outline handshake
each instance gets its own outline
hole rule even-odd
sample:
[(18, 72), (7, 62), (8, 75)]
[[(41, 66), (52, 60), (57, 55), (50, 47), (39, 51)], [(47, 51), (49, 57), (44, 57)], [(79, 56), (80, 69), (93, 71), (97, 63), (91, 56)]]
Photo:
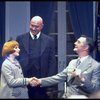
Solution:
[(41, 79), (35, 78), (37, 77), (31, 77), (33, 78), (28, 78), (28, 84), (30, 84), (32, 86), (37, 86), (41, 84)]

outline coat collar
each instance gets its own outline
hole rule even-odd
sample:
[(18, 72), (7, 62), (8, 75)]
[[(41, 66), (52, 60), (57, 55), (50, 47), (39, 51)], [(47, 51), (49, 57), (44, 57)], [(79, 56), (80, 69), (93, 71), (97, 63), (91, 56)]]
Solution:
[[(24, 45), (25, 49), (29, 55), (29, 41), (30, 33), (29, 32), (23, 37), (23, 41), (22, 41)], [(47, 43), (45, 39), (47, 38), (44, 36), (45, 35), (41, 33), (39, 39), (40, 37), (41, 45), (41, 54), (42, 54), (46, 47)]]
[(87, 70), (91, 67), (92, 67), (92, 63), (93, 59), (91, 56), (88, 56), (80, 65), (80, 67), (82, 71), (83, 72)]

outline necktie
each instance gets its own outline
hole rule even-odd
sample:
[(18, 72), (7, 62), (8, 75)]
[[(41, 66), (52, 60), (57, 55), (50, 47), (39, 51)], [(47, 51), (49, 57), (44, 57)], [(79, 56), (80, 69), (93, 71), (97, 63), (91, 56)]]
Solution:
[(81, 62), (79, 58), (76, 63), (76, 64), (77, 69), (80, 64)]
[(34, 39), (37, 39), (37, 35), (34, 35)]

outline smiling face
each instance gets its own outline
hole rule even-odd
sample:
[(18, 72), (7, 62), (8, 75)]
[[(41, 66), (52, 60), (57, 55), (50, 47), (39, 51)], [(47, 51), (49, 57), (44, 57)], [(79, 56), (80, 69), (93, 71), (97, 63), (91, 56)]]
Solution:
[(43, 26), (43, 21), (41, 17), (37, 16), (36, 16), (32, 18), (30, 22), (30, 30), (33, 35), (36, 35), (37, 34), (42, 30)]
[(86, 40), (86, 38), (85, 37), (81, 37), (78, 39), (77, 40), (74, 44), (75, 44), (75, 46), (73, 50), (77, 53), (78, 53), (78, 54), (83, 52), (86, 51), (87, 53), (88, 49), (88, 46)]
[(19, 56), (19, 54), (20, 50), (18, 45), (17, 44), (14, 48), (14, 51), (16, 51), (12, 54), (16, 57), (17, 56)]

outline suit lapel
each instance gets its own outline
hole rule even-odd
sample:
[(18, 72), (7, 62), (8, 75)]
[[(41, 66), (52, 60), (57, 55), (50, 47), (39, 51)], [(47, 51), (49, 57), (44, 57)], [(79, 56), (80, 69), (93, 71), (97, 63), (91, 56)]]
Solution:
[(29, 31), (22, 40), (22, 41), (24, 45), (25, 49), (29, 55), (29, 34), (30, 36)]
[[(91, 66), (92, 68), (92, 59), (89, 55), (89, 57), (83, 61), (80, 65), (80, 68), (82, 72), (87, 71)], [(71, 78), (68, 82), (68, 85), (73, 84), (79, 83), (79, 85), (81, 81), (79, 80), (81, 79), (77, 79), (80, 77), (75, 77)], [(77, 60), (76, 59), (76, 61), (77, 61)]]
[(41, 41), (40, 39), (41, 43), (41, 56), (46, 47), (47, 43), (47, 42), (43, 34), (41, 33), (40, 37)]
[(92, 59), (89, 55), (89, 57), (83, 61), (80, 65), (80, 67), (82, 71), (83, 72), (90, 68), (92, 64)]
[[(41, 33), (40, 37), (41, 41), (40, 39), (41, 43), (41, 49), (40, 47), (41, 51), (41, 56), (42, 54), (45, 49), (47, 44), (46, 37), (45, 38), (44, 34)], [(24, 45), (25, 49), (29, 55), (29, 35), (30, 37), (29, 31), (25, 36), (22, 41)]]

